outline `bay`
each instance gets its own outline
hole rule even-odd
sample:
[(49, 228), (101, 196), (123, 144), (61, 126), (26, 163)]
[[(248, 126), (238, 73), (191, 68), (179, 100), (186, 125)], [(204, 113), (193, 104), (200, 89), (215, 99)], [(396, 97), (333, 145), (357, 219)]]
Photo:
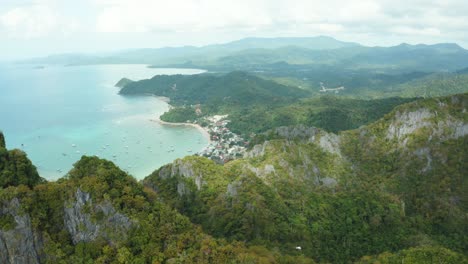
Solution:
[(9, 149), (18, 148), (24, 150), (38, 169), (41, 176), (49, 180), (55, 180), (65, 175), (82, 155), (95, 155), (112, 161), (138, 179), (143, 178), (159, 167), (176, 159), (197, 152), (208, 144), (208, 140), (197, 128), (181, 126), (167, 126), (151, 121), (169, 109), (167, 103), (155, 97), (145, 96), (126, 97), (118, 94), (119, 88), (114, 86), (122, 77), (138, 80), (161, 74), (198, 74), (204, 71), (195, 69), (164, 69), (148, 68), (144, 65), (122, 65), (58, 66), (34, 67), (30, 65), (0, 65), (0, 129), (4, 132)]

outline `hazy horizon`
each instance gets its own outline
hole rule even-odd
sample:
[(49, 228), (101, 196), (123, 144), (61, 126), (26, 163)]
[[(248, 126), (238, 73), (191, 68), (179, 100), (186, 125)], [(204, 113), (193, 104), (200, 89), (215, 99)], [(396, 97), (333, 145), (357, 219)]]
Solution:
[(233, 3), (229, 1), (199, 0), (169, 2), (144, 0), (129, 1), (125, 0), (87, 0), (76, 2), (53, 0), (3, 0), (0, 4), (0, 32), (4, 39), (0, 44), (0, 60), (13, 60), (67, 53), (93, 53), (112, 52), (131, 49), (185, 46), (200, 46), (230, 42), (248, 37), (296, 37), (329, 36), (342, 41), (356, 42), (368, 46), (393, 46), (402, 43), (417, 44), (456, 43), (464, 48), (468, 48), (468, 36), (464, 32), (468, 25), (468, 3), (460, 0), (444, 1), (414, 1), (410, 2), (381, 0), (349, 1), (342, 3), (338, 1), (306, 1), (302, 0), (286, 1), (277, 0), (237, 1)]

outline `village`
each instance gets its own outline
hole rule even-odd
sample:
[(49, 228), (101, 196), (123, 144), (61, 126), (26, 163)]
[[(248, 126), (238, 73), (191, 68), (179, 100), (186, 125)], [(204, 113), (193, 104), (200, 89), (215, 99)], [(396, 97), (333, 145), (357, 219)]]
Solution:
[(230, 121), (226, 119), (228, 115), (217, 115), (213, 116), (204, 118), (204, 119), (208, 124), (203, 128), (206, 129), (210, 136), (210, 144), (201, 151), (197, 153), (197, 155), (206, 157), (211, 159), (218, 163), (223, 164), (231, 160), (242, 157), (244, 155), (248, 142), (238, 135), (233, 133), (227, 127), (227, 125)]

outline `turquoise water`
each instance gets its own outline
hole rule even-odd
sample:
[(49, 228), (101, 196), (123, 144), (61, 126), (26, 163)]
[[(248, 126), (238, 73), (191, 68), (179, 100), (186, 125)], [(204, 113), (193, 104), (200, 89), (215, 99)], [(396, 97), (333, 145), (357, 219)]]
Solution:
[(66, 174), (82, 155), (95, 155), (112, 161), (138, 179), (143, 178), (162, 165), (200, 150), (208, 143), (206, 138), (194, 127), (182, 127), (166, 126), (150, 121), (169, 109), (167, 103), (153, 97), (127, 97), (118, 95), (118, 88), (113, 85), (123, 77), (135, 80), (147, 78), (160, 74), (198, 74), (201, 70), (181, 69), (151, 69), (143, 65), (108, 65), (63, 67), (65, 66), (53, 66), (37, 69), (29, 65), (0, 66), (0, 129), (5, 133), (8, 149), (16, 148), (23, 149), (38, 169), (41, 176), (49, 180), (54, 180)]

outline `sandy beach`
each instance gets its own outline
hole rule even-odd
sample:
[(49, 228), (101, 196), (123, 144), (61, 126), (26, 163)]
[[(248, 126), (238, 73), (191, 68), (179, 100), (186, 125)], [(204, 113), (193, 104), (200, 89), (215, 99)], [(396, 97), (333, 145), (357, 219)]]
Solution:
[(174, 123), (162, 121), (159, 117), (158, 117), (154, 119), (150, 119), (150, 121), (159, 123), (163, 125), (176, 126), (189, 126), (193, 127), (197, 129), (207, 138), (209, 144), (210, 142), (211, 144), (211, 137), (209, 133), (206, 129), (201, 126), (197, 124), (187, 123)]

